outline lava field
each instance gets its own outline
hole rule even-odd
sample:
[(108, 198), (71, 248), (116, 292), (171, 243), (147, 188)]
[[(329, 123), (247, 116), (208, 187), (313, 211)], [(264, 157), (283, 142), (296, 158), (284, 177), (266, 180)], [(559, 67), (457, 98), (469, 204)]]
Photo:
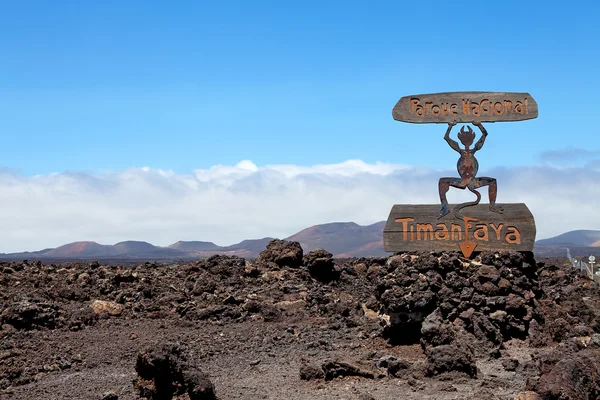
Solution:
[(197, 261), (166, 264), (106, 265), (97, 262), (43, 263), (39, 261), (0, 262), (0, 399), (83, 399), (112, 400), (135, 399), (355, 399), (359, 400), (410, 399), (553, 399), (600, 399), (600, 289), (597, 283), (556, 259), (535, 260), (530, 253), (481, 252), (469, 260), (454, 252), (403, 253), (384, 258), (335, 259), (323, 248), (304, 254), (298, 242), (273, 240), (255, 261), (232, 256), (215, 256)]

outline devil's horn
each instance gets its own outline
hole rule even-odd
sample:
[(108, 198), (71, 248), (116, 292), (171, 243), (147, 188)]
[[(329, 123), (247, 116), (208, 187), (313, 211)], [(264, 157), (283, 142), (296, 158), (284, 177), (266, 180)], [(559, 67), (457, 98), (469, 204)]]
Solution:
[[(472, 133), (473, 131), (471, 127), (469, 126), (463, 126), (461, 129), (461, 133), (465, 134), (468, 133)], [(465, 132), (465, 127), (468, 130), (466, 131)]]

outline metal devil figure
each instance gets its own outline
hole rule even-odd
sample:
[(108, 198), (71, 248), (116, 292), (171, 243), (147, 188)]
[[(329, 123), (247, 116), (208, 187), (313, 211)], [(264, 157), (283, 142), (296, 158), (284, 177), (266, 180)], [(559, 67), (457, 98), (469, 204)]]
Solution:
[(477, 196), (476, 201), (460, 204), (454, 208), (454, 214), (456, 218), (460, 218), (458, 213), (462, 208), (479, 204), (482, 195), (475, 189), (485, 186), (489, 186), (489, 209), (494, 212), (503, 213), (503, 208), (496, 205), (497, 187), (496, 179), (488, 177), (476, 177), (478, 170), (478, 162), (474, 154), (483, 147), (486, 138), (488, 134), (482, 124), (474, 121), (473, 124), (479, 128), (482, 134), (480, 138), (472, 149), (470, 147), (475, 139), (475, 134), (470, 126), (463, 126), (457, 136), (465, 148), (461, 149), (456, 141), (452, 140), (449, 135), (456, 122), (450, 122), (444, 138), (451, 148), (460, 154), (457, 167), (460, 178), (450, 178), (446, 177), (439, 180), (439, 194), (442, 206), (437, 218), (441, 218), (449, 213), (446, 194), (451, 186), (457, 188), (462, 189), (466, 188)]
[[(441, 205), (406, 205), (398, 204), (393, 206), (384, 230), (384, 249), (389, 252), (397, 252), (419, 250), (460, 250), (466, 258), (470, 257), (475, 250), (501, 250), (532, 251), (536, 232), (534, 219), (526, 205), (521, 203), (497, 205), (497, 180), (491, 177), (476, 177), (479, 165), (474, 153), (482, 149), (488, 134), (482, 123), (491, 122), (519, 121), (537, 118), (538, 110), (536, 101), (527, 93), (473, 92), (450, 92), (425, 95), (405, 96), (397, 103), (392, 112), (394, 119), (404, 122), (417, 123), (448, 123), (444, 138), (451, 148), (460, 154), (457, 164), (458, 177), (443, 177), (439, 179), (438, 188)], [(448, 204), (447, 194), (451, 188), (467, 189), (476, 195), (476, 200), (452, 206)], [(476, 134), (469, 125), (462, 125), (457, 136), (463, 147), (450, 137), (452, 128), (459, 123), (470, 123), (479, 129), (481, 136), (473, 146)], [(481, 194), (478, 189), (488, 187), (488, 205), (480, 204)]]

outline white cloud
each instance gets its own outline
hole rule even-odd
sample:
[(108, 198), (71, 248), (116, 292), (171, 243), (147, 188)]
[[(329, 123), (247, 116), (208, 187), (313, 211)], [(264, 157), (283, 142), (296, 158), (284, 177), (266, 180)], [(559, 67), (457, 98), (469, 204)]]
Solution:
[(552, 163), (571, 163), (583, 160), (597, 159), (600, 155), (600, 150), (595, 150), (587, 148), (568, 147), (559, 150), (545, 151), (540, 154), (540, 158), (544, 161)]
[[(101, 174), (69, 172), (40, 176), (24, 177), (7, 170), (0, 170), (0, 253), (42, 249), (80, 240), (90, 240), (105, 244), (112, 244), (124, 240), (143, 240), (158, 245), (167, 245), (179, 240), (209, 240), (221, 245), (233, 244), (244, 239), (270, 236), (284, 238), (310, 225), (338, 221), (353, 221), (364, 225), (386, 219), (392, 204), (438, 203), (437, 180), (442, 176), (456, 176), (456, 170), (438, 171), (420, 167), (380, 163), (368, 164), (357, 159), (335, 164), (310, 166), (278, 165), (259, 167), (247, 159), (234, 166), (217, 166), (187, 175), (145, 167)], [(589, 165), (585, 168), (526, 167), (480, 171), (481, 176), (487, 175), (497, 178), (499, 183), (498, 203), (525, 202), (535, 216), (540, 239), (575, 229), (600, 229), (600, 214), (597, 210), (600, 196), (600, 166)], [(451, 189), (449, 197), (450, 202), (460, 202), (473, 199), (470, 193)], [(487, 190), (483, 188), (483, 199), (487, 201)]]

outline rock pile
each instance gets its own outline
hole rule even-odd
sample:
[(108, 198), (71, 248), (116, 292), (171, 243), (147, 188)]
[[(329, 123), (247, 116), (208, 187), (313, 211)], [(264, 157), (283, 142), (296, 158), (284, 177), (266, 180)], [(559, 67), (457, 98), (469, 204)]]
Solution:
[[(473, 377), (477, 375), (473, 357), (499, 357), (503, 342), (513, 338), (526, 339), (530, 323), (536, 316), (536, 299), (541, 296), (535, 260), (520, 253), (498, 253), (482, 253), (474, 261), (467, 261), (452, 253), (408, 254), (396, 255), (389, 258), (385, 270), (380, 271), (377, 297), (380, 302), (385, 326), (384, 334), (394, 343), (409, 343), (419, 340), (430, 361), (427, 372), (432, 375), (455, 370), (462, 371)], [(455, 360), (451, 360), (453, 353)]]
[(594, 334), (592, 338), (588, 336), (571, 338), (555, 348), (534, 354), (534, 360), (537, 373), (529, 378), (527, 384), (528, 389), (537, 393), (544, 399), (600, 399), (600, 334)]
[(546, 265), (542, 263), (539, 267), (538, 273), (540, 286), (543, 290), (543, 295), (537, 299), (537, 318), (531, 323), (528, 335), (531, 345), (535, 347), (541, 347), (559, 343), (572, 337), (584, 336), (600, 332), (600, 285), (590, 280), (582, 273), (574, 270), (569, 265), (565, 266), (553, 264)]
[(29, 330), (37, 328), (54, 328), (62, 324), (64, 321), (60, 307), (45, 300), (47, 299), (32, 298), (12, 302), (8, 307), (4, 309), (0, 315), (0, 323), (9, 325), (19, 330)]
[(212, 400), (216, 399), (214, 387), (207, 374), (189, 361), (187, 357), (187, 349), (179, 343), (164, 343), (138, 353), (135, 367), (138, 377), (135, 384), (140, 400), (166, 400), (186, 394), (190, 400)]

